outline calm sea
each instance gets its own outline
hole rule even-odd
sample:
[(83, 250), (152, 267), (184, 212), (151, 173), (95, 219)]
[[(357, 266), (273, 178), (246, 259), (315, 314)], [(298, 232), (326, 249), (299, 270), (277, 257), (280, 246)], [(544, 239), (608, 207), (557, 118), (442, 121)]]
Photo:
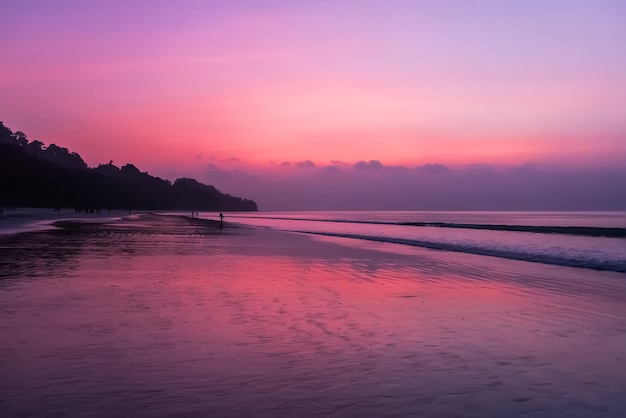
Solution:
[[(626, 212), (458, 212), (384, 211), (300, 211), (286, 212), (226, 213), (225, 221), (253, 227), (367, 241), (372, 241), (439, 250), (473, 254), (572, 267), (619, 272), (626, 273)], [(47, 210), (23, 209), (14, 213), (6, 213), (0, 217), (0, 233), (13, 233), (54, 228), (54, 222), (64, 219), (74, 219), (73, 213), (54, 213)], [(79, 216), (75, 219), (100, 221), (119, 219), (127, 212), (114, 212), (96, 216)], [(220, 214), (209, 212), (200, 212), (200, 218), (218, 220)], [(176, 212), (183, 215), (188, 212)]]
[[(312, 212), (266, 212), (227, 214), (226, 220), (250, 226), (320, 235), (384, 242), (441, 250), (475, 254), (558, 265), (621, 272), (626, 272), (626, 212), (428, 212), (406, 211), (316, 211)], [(201, 217), (215, 218), (217, 214), (205, 213)]]

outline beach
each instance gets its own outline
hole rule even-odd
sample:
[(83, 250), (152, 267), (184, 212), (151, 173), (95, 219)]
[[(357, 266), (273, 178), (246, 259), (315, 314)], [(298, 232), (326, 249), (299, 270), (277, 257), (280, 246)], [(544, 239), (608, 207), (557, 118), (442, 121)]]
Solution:
[(554, 417), (626, 417), (626, 277), (625, 273), (555, 265), (332, 236), (319, 236), (236, 225), (228, 215), (223, 229), (216, 220), (148, 214), (140, 214), (107, 219), (57, 221), (52, 228), (0, 236), (0, 417), (112, 416), (266, 417), (305, 416)]

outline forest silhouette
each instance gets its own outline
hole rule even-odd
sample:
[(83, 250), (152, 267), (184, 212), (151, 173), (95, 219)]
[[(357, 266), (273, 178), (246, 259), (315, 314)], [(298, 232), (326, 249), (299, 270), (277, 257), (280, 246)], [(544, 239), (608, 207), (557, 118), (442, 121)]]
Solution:
[(168, 180), (152, 176), (131, 164), (127, 164), (119, 168), (112, 161), (91, 169), (77, 153), (53, 144), (46, 147), (41, 141), (30, 141), (22, 131), (13, 132), (0, 121), (0, 207), (73, 208), (80, 210), (109, 209), (138, 210), (194, 210), (217, 211), (257, 211), (257, 206), (254, 201), (229, 195), (218, 190), (213, 186), (203, 184), (191, 178), (179, 178), (173, 183)]

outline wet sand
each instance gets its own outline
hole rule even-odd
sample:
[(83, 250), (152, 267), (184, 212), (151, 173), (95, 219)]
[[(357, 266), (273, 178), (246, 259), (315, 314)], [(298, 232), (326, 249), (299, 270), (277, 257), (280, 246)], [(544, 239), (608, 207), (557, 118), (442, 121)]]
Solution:
[(139, 215), (103, 223), (64, 222), (55, 230), (0, 236), (0, 416), (276, 416), (431, 416), (626, 417), (626, 275), (370, 243), (243, 228), (171, 216)]

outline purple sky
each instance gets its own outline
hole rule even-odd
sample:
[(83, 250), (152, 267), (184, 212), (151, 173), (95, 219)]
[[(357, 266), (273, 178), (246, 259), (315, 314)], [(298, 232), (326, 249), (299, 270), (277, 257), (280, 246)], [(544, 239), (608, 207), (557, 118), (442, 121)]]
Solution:
[[(160, 1), (4, 0), (0, 5), (0, 49), (4, 57), (0, 70), (0, 120), (30, 137), (78, 151), (91, 166), (113, 159), (116, 164), (130, 163), (159, 176), (190, 175), (231, 193), (254, 197), (263, 209), (312, 208), (481, 208), (487, 202), (498, 208), (625, 208), (622, 189), (626, 156), (626, 1), (528, 0), (284, 1)], [(446, 165), (448, 172), (432, 173), (420, 166)], [(491, 168), (488, 176), (480, 177), (475, 167)]]

